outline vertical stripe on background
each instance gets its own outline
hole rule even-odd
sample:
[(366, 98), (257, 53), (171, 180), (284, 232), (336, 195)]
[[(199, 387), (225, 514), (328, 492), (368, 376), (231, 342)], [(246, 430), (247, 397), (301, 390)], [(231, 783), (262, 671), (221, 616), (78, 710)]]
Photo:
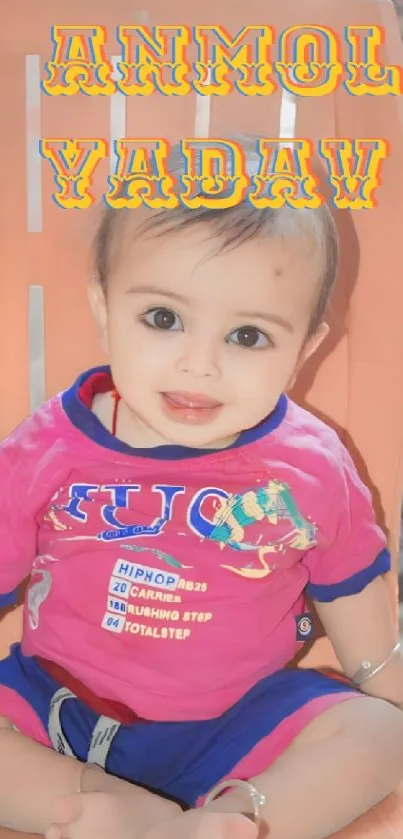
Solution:
[[(211, 113), (211, 96), (204, 96), (196, 92), (195, 130), (194, 128), (196, 138), (205, 138), (209, 137)], [(209, 68), (206, 83), (207, 85), (210, 81), (211, 77), (211, 71)]]
[[(116, 91), (110, 98), (110, 174), (114, 174), (116, 170), (118, 159), (115, 150), (115, 140), (126, 137), (126, 97), (121, 91)], [(121, 77), (117, 65), (121, 60), (121, 56), (113, 56), (111, 60), (113, 68), (112, 76), (115, 80)]]
[(40, 55), (26, 55), (26, 146), (27, 180), (26, 184), (27, 194), (27, 227), (28, 233), (42, 233), (42, 182), (41, 178), (42, 160), (39, 149), (39, 144), (41, 137), (41, 111), (40, 62)]
[[(110, 97), (110, 129), (109, 133), (110, 139), (110, 175), (115, 173), (118, 161), (114, 146), (114, 142), (118, 139), (126, 137), (127, 107), (127, 97), (119, 91), (118, 91)], [(143, 26), (147, 25), (148, 14), (146, 10), (140, 9), (134, 11), (133, 16), (134, 23)], [(111, 59), (113, 69), (112, 78), (115, 80), (119, 79), (121, 75), (118, 68), (118, 63), (122, 60), (120, 56), (113, 56)]]
[(38, 409), (45, 401), (46, 394), (45, 389), (45, 334), (44, 311), (44, 288), (40, 285), (30, 285), (29, 290), (28, 315), (29, 333), (29, 395), (30, 411), (32, 412)]
[[(295, 138), (296, 116), (297, 106), (296, 101), (296, 97), (283, 88), (280, 111), (280, 116), (279, 137), (285, 140), (292, 140)], [(284, 143), (284, 145), (292, 145), (292, 143)]]

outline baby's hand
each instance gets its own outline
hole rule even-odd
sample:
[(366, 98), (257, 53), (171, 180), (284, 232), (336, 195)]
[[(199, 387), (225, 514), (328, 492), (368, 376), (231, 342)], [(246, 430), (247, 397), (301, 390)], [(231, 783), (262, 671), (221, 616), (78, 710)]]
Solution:
[(163, 799), (153, 795), (135, 786), (132, 793), (92, 792), (75, 794), (61, 799), (56, 806), (54, 822), (45, 833), (45, 839), (96, 839), (142, 839), (150, 828), (163, 821), (168, 821), (178, 812), (178, 807)]
[[(136, 796), (97, 792), (73, 795), (62, 800), (59, 804), (56, 816), (57, 821), (45, 832), (45, 839), (112, 839), (153, 839), (257, 839), (258, 832), (256, 826), (242, 815), (209, 812), (202, 809), (192, 810), (175, 817), (168, 817), (166, 809), (160, 811), (150, 806), (139, 811), (138, 800)], [(168, 803), (161, 800), (163, 805)]]

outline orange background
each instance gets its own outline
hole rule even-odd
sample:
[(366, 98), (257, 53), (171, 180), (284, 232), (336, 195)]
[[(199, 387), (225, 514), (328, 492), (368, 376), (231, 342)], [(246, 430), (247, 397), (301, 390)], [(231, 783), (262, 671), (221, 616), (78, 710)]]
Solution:
[[(58, 208), (51, 197), (55, 189), (50, 164), (42, 162), (42, 232), (32, 233), (27, 230), (27, 129), (30, 119), (26, 99), (25, 56), (39, 55), (41, 70), (51, 55), (50, 27), (56, 25), (104, 24), (109, 30), (109, 55), (119, 55), (115, 35), (118, 23), (173, 24), (222, 24), (233, 35), (245, 24), (269, 23), (279, 31), (297, 23), (331, 25), (341, 37), (346, 23), (385, 25), (388, 39), (382, 53), (386, 64), (403, 64), (403, 54), (393, 5), (387, 0), (295, 0), (280, 4), (275, 0), (249, 0), (246, 6), (226, 0), (204, 0), (192, 9), (186, 0), (149, 0), (146, 11), (136, 9), (126, 0), (87, 0), (33, 4), (31, 0), (1, 0), (0, 59), (1, 142), (0, 181), (3, 197), (0, 206), (0, 239), (2, 263), (0, 286), (0, 354), (3, 362), (0, 383), (0, 438), (29, 413), (28, 291), (31, 285), (43, 285), (45, 303), (45, 345), (46, 397), (67, 386), (80, 370), (103, 361), (86, 300), (86, 281), (91, 269), (90, 246), (99, 210), (69, 211)], [(341, 87), (333, 96), (317, 99), (298, 99), (295, 136), (316, 140), (326, 137), (385, 137), (391, 144), (391, 154), (383, 167), (377, 209), (341, 215), (338, 221), (342, 243), (342, 261), (339, 286), (331, 317), (333, 333), (322, 353), (306, 369), (295, 390), (295, 397), (320, 413), (340, 430), (357, 460), (361, 473), (373, 488), (379, 521), (387, 528), (396, 564), (403, 472), (403, 391), (401, 380), (403, 352), (401, 244), (403, 209), (403, 101), (397, 97), (350, 97)], [(38, 114), (41, 137), (110, 137), (110, 99), (79, 96), (54, 98), (42, 94)], [(194, 135), (197, 96), (128, 98), (126, 104), (126, 137), (164, 137), (171, 141)], [(211, 101), (210, 136), (222, 136), (249, 131), (276, 136), (279, 130), (281, 91), (270, 97), (241, 97), (235, 93)], [(342, 836), (390, 837), (403, 834), (403, 808), (396, 796)], [(0, 655), (19, 631), (18, 612), (5, 618), (0, 629)], [(98, 166), (94, 185), (98, 199), (107, 190), (108, 160)], [(389, 580), (394, 595), (396, 573)]]

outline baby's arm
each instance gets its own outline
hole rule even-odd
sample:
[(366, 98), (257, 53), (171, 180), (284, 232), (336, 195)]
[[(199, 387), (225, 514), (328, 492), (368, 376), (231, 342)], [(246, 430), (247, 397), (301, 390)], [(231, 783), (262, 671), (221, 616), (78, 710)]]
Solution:
[[(60, 804), (66, 796), (73, 795), (81, 790), (84, 794), (96, 792), (105, 793), (114, 797), (122, 795), (131, 796), (133, 813), (138, 811), (139, 819), (144, 811), (151, 815), (155, 823), (172, 818), (181, 812), (179, 806), (156, 796), (142, 789), (109, 775), (97, 768), (85, 765), (73, 758), (64, 756), (27, 738), (13, 729), (8, 721), (0, 717), (0, 825), (22, 832), (44, 834), (57, 818)], [(150, 817), (146, 826), (150, 826)]]
[[(57, 820), (59, 804), (65, 797), (75, 795), (81, 789), (83, 793), (98, 793), (130, 796), (134, 808), (143, 807), (146, 795), (148, 810), (157, 816), (163, 807), (167, 819), (180, 809), (174, 805), (92, 767), (86, 767), (74, 758), (66, 757), (27, 738), (13, 729), (9, 721), (0, 715), (0, 825), (25, 832), (43, 834)], [(45, 427), (51, 428), (50, 410), (45, 407), (44, 411), (32, 416), (0, 445), (0, 609), (12, 600), (12, 592), (30, 574), (37, 551), (37, 519), (40, 512), (49, 502), (51, 487), (57, 473), (57, 466), (50, 456), (53, 440)]]
[[(398, 633), (385, 575), (390, 570), (391, 562), (386, 537), (375, 521), (371, 494), (360, 478), (351, 457), (336, 436), (331, 441), (333, 449), (333, 459), (329, 456), (322, 483), (329, 491), (317, 546), (307, 552), (303, 562), (307, 569), (309, 578), (306, 592), (315, 603), (320, 618), (346, 675), (353, 679), (363, 663), (368, 661), (374, 669), (389, 656), (397, 641)], [(403, 661), (399, 655), (394, 655), (386, 667), (362, 684), (362, 690), (371, 695), (388, 700), (397, 705), (403, 704)]]
[[(377, 577), (358, 594), (339, 598), (331, 602), (316, 603), (317, 610), (329, 638), (346, 675), (352, 678), (364, 661), (369, 661), (375, 668), (386, 659), (396, 643), (397, 637), (397, 630), (391, 606), (390, 597), (387, 586), (383, 577)], [(362, 684), (362, 690), (373, 696), (383, 698), (397, 705), (403, 705), (403, 660), (400, 654), (392, 657), (388, 664), (377, 674)]]
[[(49, 482), (37, 480), (43, 454), (43, 446), (38, 439), (37, 444), (29, 427), (30, 419), (27, 422), (0, 444), (0, 616), (17, 601), (18, 586), (31, 574), (37, 551), (37, 514), (49, 494)], [(24, 430), (27, 426), (27, 438), (25, 439)]]

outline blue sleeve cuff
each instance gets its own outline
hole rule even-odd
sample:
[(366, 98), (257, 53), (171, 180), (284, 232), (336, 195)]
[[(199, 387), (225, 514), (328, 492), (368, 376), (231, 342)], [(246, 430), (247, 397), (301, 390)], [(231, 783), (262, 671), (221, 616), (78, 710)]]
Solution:
[(391, 559), (390, 552), (385, 548), (376, 558), (374, 562), (369, 566), (350, 577), (337, 583), (325, 585), (320, 585), (308, 583), (306, 591), (309, 596), (314, 600), (321, 602), (331, 602), (341, 597), (357, 594), (364, 590), (369, 583), (377, 577), (386, 573), (391, 570)]
[(0, 594), (0, 608), (2, 609), (9, 606), (17, 604), (18, 594), (18, 589), (15, 590), (7, 594)]

